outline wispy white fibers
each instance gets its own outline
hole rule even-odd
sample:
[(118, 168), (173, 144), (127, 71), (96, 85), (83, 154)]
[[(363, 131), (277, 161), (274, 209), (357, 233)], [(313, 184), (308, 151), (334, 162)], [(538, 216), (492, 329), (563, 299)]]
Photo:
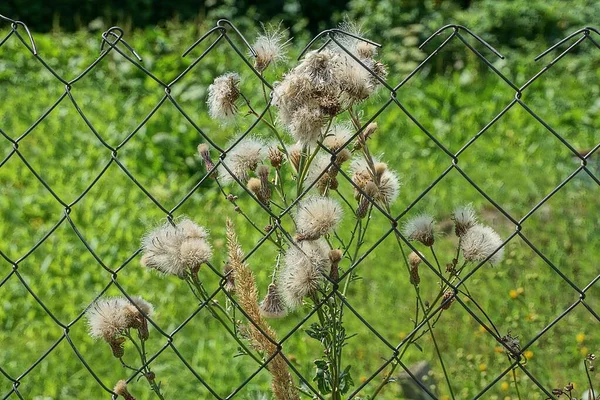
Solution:
[(323, 274), (329, 274), (331, 267), (329, 256), (330, 249), (327, 243), (324, 239), (320, 239), (313, 241), (302, 241), (294, 244), (286, 251), (283, 269), (280, 271), (279, 280), (279, 285), (280, 293), (285, 303), (289, 309), (294, 309), (301, 305), (304, 297), (310, 295), (316, 291), (324, 278)]

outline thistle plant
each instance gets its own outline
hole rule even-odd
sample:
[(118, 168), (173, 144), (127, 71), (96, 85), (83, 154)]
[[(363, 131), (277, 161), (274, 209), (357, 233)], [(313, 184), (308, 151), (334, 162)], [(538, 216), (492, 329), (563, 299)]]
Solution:
[[(129, 299), (122, 297), (100, 299), (93, 303), (86, 313), (90, 336), (96, 339), (101, 339), (108, 343), (114, 357), (120, 360), (122, 367), (129, 369), (137, 373), (141, 372), (158, 398), (164, 399), (161, 389), (161, 383), (156, 381), (156, 375), (151, 370), (147, 358), (146, 343), (149, 338), (149, 331), (147, 319), (153, 314), (154, 309), (152, 305), (140, 297), (134, 296)], [(139, 371), (125, 361), (125, 345), (128, 341), (132, 344), (139, 356), (142, 367)], [(114, 392), (128, 400), (135, 399), (127, 390), (127, 382), (122, 380), (115, 385)]]
[[(300, 394), (340, 400), (355, 386), (351, 360), (343, 354), (354, 334), (345, 329), (346, 295), (359, 278), (357, 268), (376, 212), (391, 216), (393, 203), (398, 199), (401, 188), (400, 176), (382, 158), (373, 155), (370, 139), (383, 133), (375, 122), (366, 122), (363, 104), (376, 94), (387, 74), (385, 65), (378, 61), (378, 48), (365, 38), (354, 24), (341, 27), (350, 34), (341, 33), (318, 50), (307, 52), (296, 66), (282, 75), (271, 90), (262, 79), (260, 92), (267, 107), (261, 115), (252, 95), (241, 90), (244, 77), (235, 71), (217, 77), (208, 89), (207, 113), (221, 124), (252, 117), (269, 135), (233, 134), (225, 152), (219, 155), (206, 143), (199, 143), (197, 150), (207, 172), (234, 210), (275, 247), (277, 253), (272, 264), (266, 266), (272, 281), (264, 288), (257, 287), (253, 269), (246, 260), (232, 222), (227, 222), (227, 259), (221, 272), (211, 265), (212, 251), (208, 231), (188, 218), (168, 221), (152, 230), (142, 238), (142, 266), (183, 280), (196, 299), (238, 344), (241, 352), (268, 370), (272, 378), (272, 394), (277, 399), (298, 399)], [(500, 334), (459, 277), (467, 267), (486, 262), (496, 265), (503, 260), (503, 241), (493, 229), (479, 223), (473, 207), (464, 205), (451, 214), (455, 224), (455, 248), (451, 254), (437, 256), (436, 245), (440, 238), (433, 215), (421, 214), (408, 220), (398, 229), (396, 220), (389, 218), (406, 272), (404, 278), (413, 285), (415, 298), (414, 329), (399, 352), (390, 362), (384, 377), (367, 396), (375, 399), (393, 379), (393, 374), (410, 346), (421, 348), (421, 337), (429, 336), (440, 362), (453, 399), (454, 397), (435, 335), (435, 327), (442, 313), (449, 312), (461, 295), (472, 301), (500, 338)], [(314, 387), (304, 382), (296, 382), (288, 367), (283, 349), (277, 345), (277, 332), (267, 323), (270, 318), (292, 318), (297, 312), (314, 313), (314, 322), (304, 327), (304, 332), (322, 348), (322, 355), (314, 362)], [(280, 27), (267, 27), (254, 44), (254, 72), (260, 75), (274, 73), (273, 66), (287, 59), (285, 34)], [(225, 307), (209, 295), (203, 282), (207, 267), (222, 276), (221, 287), (229, 302)], [(249, 211), (241, 207), (239, 199), (247, 196), (253, 198), (268, 215), (267, 225), (259, 226)], [(419, 289), (425, 282), (421, 268), (431, 268), (439, 279), (434, 298), (425, 298)], [(244, 314), (249, 322), (243, 324), (236, 317), (236, 310)], [(260, 291), (266, 294), (259, 300)]]

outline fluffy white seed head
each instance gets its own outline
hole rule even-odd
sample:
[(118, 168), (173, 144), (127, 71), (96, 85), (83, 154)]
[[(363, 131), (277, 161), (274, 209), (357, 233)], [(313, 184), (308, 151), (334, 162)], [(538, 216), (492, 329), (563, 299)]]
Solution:
[(471, 204), (468, 205), (457, 207), (452, 214), (452, 218), (455, 224), (455, 232), (457, 236), (462, 237), (470, 228), (474, 227), (477, 223), (477, 217), (475, 212)]
[(322, 175), (323, 172), (328, 170), (331, 165), (331, 156), (320, 151), (315, 157), (309, 167), (308, 171), (306, 175), (305, 185), (303, 186), (307, 187), (313, 183), (321, 179), (325, 175)]
[(305, 144), (311, 144), (316, 142), (322, 134), (322, 129), (325, 121), (325, 117), (320, 109), (309, 104), (301, 106), (294, 111), (289, 122), (288, 128), (293, 138), (299, 142)]
[(306, 199), (300, 202), (296, 216), (296, 221), (298, 232), (298, 236), (304, 240), (314, 240), (332, 231), (338, 226), (342, 219), (343, 213), (341, 205), (335, 200), (327, 197), (314, 196)]
[(391, 170), (384, 164), (373, 158), (373, 163), (376, 171), (372, 171), (365, 159), (361, 157), (357, 157), (352, 160), (350, 167), (353, 182), (364, 191), (369, 182), (374, 182), (378, 189), (374, 197), (378, 204), (383, 206), (392, 204), (398, 197), (400, 190), (401, 184), (397, 173)]
[(162, 273), (185, 278), (189, 271), (196, 269), (203, 263), (207, 262), (212, 256), (212, 247), (207, 243), (208, 235), (207, 231), (185, 217), (175, 226), (168, 222), (156, 228), (144, 236), (142, 240), (143, 255), (142, 260), (142, 265), (157, 270)]
[(339, 60), (339, 54), (329, 49), (325, 49), (321, 51), (311, 51), (306, 54), (298, 66), (294, 70), (297, 74), (305, 75), (309, 78), (312, 85), (316, 90), (330, 90), (336, 85), (336, 67)]
[(337, 74), (338, 82), (342, 91), (352, 101), (358, 102), (366, 99), (373, 93), (376, 88), (376, 86), (369, 71), (353, 59), (348, 56), (342, 62), (338, 63)]
[(332, 151), (336, 151), (344, 146), (352, 136), (353, 134), (351, 127), (347, 124), (342, 123), (333, 125), (323, 140), (323, 145)]
[(151, 317), (153, 310), (153, 306), (148, 302), (138, 296), (131, 297), (137, 308), (127, 298), (121, 297), (105, 298), (97, 300), (86, 313), (90, 336), (96, 339), (102, 339), (110, 343), (127, 330), (135, 326), (143, 316), (139, 313), (138, 308), (144, 312), (147, 317)]
[(290, 42), (285, 41), (286, 36), (286, 32), (281, 28), (281, 24), (276, 26), (272, 25), (263, 26), (263, 33), (259, 34), (253, 45), (253, 47), (256, 53), (255, 68), (260, 72), (264, 71), (269, 65), (278, 63), (287, 59), (286, 48)]
[(293, 70), (284, 75), (283, 81), (275, 83), (273, 93), (273, 103), (279, 110), (278, 116), (281, 122), (286, 126), (289, 124), (293, 114), (301, 105), (306, 104), (312, 100), (314, 90), (310, 78), (305, 74), (299, 74)]
[(127, 329), (129, 324), (129, 319), (125, 311), (125, 307), (129, 303), (123, 298), (118, 297), (116, 298), (106, 298), (97, 300), (86, 313), (90, 336), (96, 339), (102, 339), (108, 342), (113, 340)]
[(229, 184), (235, 182), (234, 176), (238, 178), (242, 183), (247, 183), (249, 176), (249, 172), (254, 170), (267, 158), (269, 146), (259, 139), (250, 137), (246, 137), (233, 147), (227, 155), (224, 161), (231, 173), (221, 164), (218, 169), (218, 176), (224, 184)]
[[(468, 229), (462, 238), (461, 242), (461, 246), (465, 260), (472, 262), (480, 262), (492, 255), (489, 261), (493, 265), (498, 263), (503, 259), (504, 253), (504, 247), (500, 248), (503, 242), (499, 235), (490, 227), (477, 224), (469, 229)], [(498, 248), (499, 250), (495, 252)]]
[(212, 84), (208, 87), (208, 98), (207, 102), (210, 117), (216, 120), (223, 121), (231, 120), (235, 116), (237, 109), (235, 103), (240, 94), (238, 87), (240, 80), (238, 73), (227, 73), (216, 78)]
[(285, 254), (284, 266), (279, 275), (279, 291), (285, 303), (289, 309), (294, 309), (301, 305), (303, 298), (315, 292), (324, 278), (323, 276), (330, 273), (331, 264), (328, 256), (330, 249), (327, 242), (323, 239), (312, 241), (302, 241), (291, 246)]
[(403, 233), (409, 240), (418, 241), (427, 246), (433, 245), (434, 241), (434, 226), (435, 222), (432, 216), (427, 214), (423, 214), (412, 218), (406, 222), (403, 228)]

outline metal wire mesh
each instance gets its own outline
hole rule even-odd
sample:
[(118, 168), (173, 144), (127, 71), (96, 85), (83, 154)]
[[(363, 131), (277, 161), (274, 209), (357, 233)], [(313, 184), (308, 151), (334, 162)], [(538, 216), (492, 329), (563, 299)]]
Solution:
[[(24, 23), (0, 16), (11, 28), (7, 36), (0, 42), (0, 47), (11, 38), (17, 38), (54, 78), (64, 86), (64, 92), (54, 104), (22, 134), (15, 138), (0, 129), (0, 134), (12, 144), (12, 149), (0, 163), (2, 169), (12, 157), (20, 159), (63, 209), (63, 214), (55, 226), (18, 259), (9, 258), (0, 248), (0, 254), (12, 267), (0, 280), (0, 293), (7, 282), (17, 280), (44, 310), (63, 333), (36, 361), (18, 375), (11, 375), (0, 366), (0, 373), (12, 383), (12, 389), (3, 395), (4, 400), (13, 396), (23, 399), (19, 386), (32, 374), (36, 373), (36, 367), (65, 340), (89, 374), (107, 393), (115, 398), (110, 382), (103, 382), (69, 336), (75, 324), (83, 324), (84, 308), (73, 321), (65, 322), (56, 317), (19, 271), (19, 266), (63, 224), (68, 224), (98, 263), (112, 277), (95, 299), (101, 298), (111, 287), (116, 287), (126, 297), (131, 297), (119, 281), (119, 275), (139, 254), (141, 250), (135, 252), (116, 269), (109, 268), (95, 252), (71, 217), (72, 208), (85, 197), (111, 166), (116, 165), (174, 224), (177, 212), (202, 185), (220, 165), (227, 169), (227, 156), (243, 138), (250, 134), (269, 110), (270, 102), (236, 142), (224, 149), (199, 127), (171, 94), (183, 77), (224, 40), (270, 90), (273, 85), (254, 69), (245, 53), (254, 51), (243, 36), (229, 21), (221, 20), (186, 51), (184, 56), (201, 43), (209, 43), (201, 54), (180, 74), (170, 82), (163, 81), (143, 65), (138, 54), (124, 39), (123, 30), (114, 26), (102, 34), (102, 49), (95, 62), (73, 79), (67, 81), (54, 71), (37, 51), (34, 39)], [(359, 396), (362, 390), (393, 362), (397, 362), (432, 399), (438, 397), (415, 376), (399, 357), (402, 350), (425, 325), (439, 317), (445, 304), (440, 304), (413, 330), (397, 344), (391, 343), (372, 326), (340, 291), (338, 284), (391, 235), (398, 235), (406, 247), (416, 250), (399, 229), (400, 221), (440, 182), (452, 171), (456, 171), (500, 213), (512, 223), (514, 231), (504, 242), (504, 246), (518, 236), (549, 266), (559, 279), (579, 293), (579, 298), (536, 335), (515, 351), (506, 338), (498, 335), (485, 320), (457, 295), (456, 300), (498, 344), (514, 354), (513, 362), (500, 374), (491, 379), (474, 398), (481, 397), (514, 368), (518, 368), (550, 398), (557, 398), (549, 387), (535, 377), (522, 361), (522, 354), (576, 307), (581, 304), (599, 322), (600, 316), (586, 300), (586, 294), (600, 279), (600, 274), (582, 288), (571, 280), (534, 245), (522, 231), (522, 225), (552, 197), (579, 174), (586, 174), (599, 186), (600, 181), (587, 164), (600, 146), (600, 142), (583, 155), (529, 107), (522, 97), (527, 88), (585, 40), (599, 49), (600, 32), (588, 26), (574, 32), (538, 56), (539, 60), (563, 44), (572, 43), (521, 86), (513, 82), (499, 71), (471, 42), (475, 41), (498, 57), (504, 58), (499, 52), (469, 29), (456, 25), (447, 25), (436, 32), (420, 46), (425, 47), (435, 36), (448, 35), (411, 73), (394, 86), (379, 76), (345, 48), (340, 39), (341, 32), (335, 29), (322, 32), (306, 47), (305, 52), (316, 43), (336, 43), (375, 77), (389, 95), (378, 111), (372, 114), (361, 130), (387, 110), (395, 107), (404, 114), (448, 156), (449, 166), (398, 215), (393, 215), (370, 198), (374, 208), (388, 220), (390, 227), (383, 236), (335, 281), (331, 281), (329, 298), (336, 297), (389, 349), (389, 356), (380, 367), (353, 389), (348, 398)], [(461, 155), (510, 110), (519, 106), (529, 114), (580, 161), (580, 166), (518, 220), (499, 204), (462, 169), (459, 162)], [(410, 81), (451, 41), (461, 43), (514, 92), (514, 98), (457, 152), (452, 152), (409, 111), (397, 95), (398, 90)], [(124, 164), (119, 157), (121, 151), (155, 113), (166, 103), (172, 104), (199, 134), (220, 153), (219, 161), (195, 186), (170, 209), (161, 204)], [(69, 102), (105, 149), (110, 159), (85, 190), (70, 203), (59, 196), (32, 165), (22, 151), (21, 142), (63, 101)], [(108, 143), (86, 116), (86, 110), (77, 103), (73, 94), (77, 84), (110, 53), (117, 54), (159, 85), (164, 91), (163, 97), (139, 125), (116, 146)], [(193, 375), (215, 398), (233, 398), (258, 374), (267, 367), (276, 354), (258, 365), (257, 369), (225, 397), (214, 390), (209, 379), (198, 372), (174, 344), (174, 337), (220, 293), (228, 297), (235, 308), (268, 337), (251, 319), (224, 288), (227, 279), (217, 267), (209, 266), (220, 279), (220, 286), (179, 326), (170, 333), (150, 319), (151, 324), (165, 340), (162, 347), (128, 377), (128, 381), (134, 381), (145, 367), (159, 359), (165, 350), (171, 349), (180, 360), (182, 368), (187, 368)], [(277, 230), (293, 242), (292, 236), (280, 222), (312, 188), (307, 186), (296, 201), (283, 210), (274, 210), (263, 205), (239, 179), (239, 184), (275, 222), (273, 229), (262, 233), (263, 237), (248, 253), (247, 258), (258, 251)], [(449, 282), (429, 261), (424, 260), (433, 274), (452, 288), (455, 294), (461, 293), (462, 286), (475, 275), (485, 262), (480, 263), (456, 283)], [(287, 340), (309, 320), (328, 299), (327, 297), (278, 341), (268, 338), (280, 351), (285, 348)], [(304, 376), (282, 351), (281, 353), (296, 378), (307, 387), (315, 398), (322, 398), (311, 379)], [(348, 174), (340, 170), (340, 176), (360, 191)], [(336, 154), (322, 147), (332, 155), (332, 166)], [(247, 48), (238, 47), (241, 41)]]

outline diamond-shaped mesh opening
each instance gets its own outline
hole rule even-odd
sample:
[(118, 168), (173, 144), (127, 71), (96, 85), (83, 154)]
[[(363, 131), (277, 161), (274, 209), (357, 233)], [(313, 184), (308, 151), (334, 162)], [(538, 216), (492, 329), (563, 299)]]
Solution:
[[(29, 165), (63, 202), (68, 203), (76, 199), (93, 181), (100, 172), (110, 157), (110, 153), (100, 142), (81, 117), (69, 99), (65, 98), (30, 131), (19, 143), (19, 152)], [(58, 171), (53, 170), (51, 166), (59, 158), (63, 167)]]
[[(36, 120), (44, 115), (49, 108), (64, 94), (64, 84), (42, 65), (13, 33), (10, 38), (0, 46), (0, 57), (3, 61), (3, 67), (0, 75), (3, 85), (4, 96), (11, 99), (11, 108), (3, 113), (3, 117), (0, 123), (0, 128), (6, 135), (15, 140), (25, 133)], [(3, 29), (0, 35), (3, 40), (7, 32)], [(39, 85), (44, 85), (41, 91)]]
[(0, 196), (0, 202), (4, 211), (2, 215), (2, 225), (7, 228), (12, 227), (10, 237), (4, 234), (0, 240), (0, 250), (10, 259), (15, 260), (24, 255), (40, 240), (47, 235), (60, 220), (63, 215), (63, 209), (60, 204), (27, 167), (17, 155), (13, 155), (7, 162), (0, 167), (0, 179), (4, 196)]
[[(1, 334), (2, 342), (6, 344), (4, 350), (0, 356), (0, 364), (5, 372), (10, 376), (15, 379), (27, 371), (35, 362), (46, 354), (62, 335), (63, 329), (50, 315), (46, 309), (30, 293), (17, 273), (11, 276), (0, 288), (5, 305), (2, 312), (3, 328)], [(21, 347), (16, 344), (25, 339), (30, 345)]]
[[(100, 266), (77, 236), (70, 225), (65, 220), (54, 232), (23, 260), (19, 262), (19, 274), (27, 283), (31, 289), (60, 322), (67, 324), (78, 316), (81, 312), (98, 294), (110, 279), (110, 274)], [(80, 290), (83, 285), (87, 290)], [(76, 279), (66, 279), (72, 276)]]

